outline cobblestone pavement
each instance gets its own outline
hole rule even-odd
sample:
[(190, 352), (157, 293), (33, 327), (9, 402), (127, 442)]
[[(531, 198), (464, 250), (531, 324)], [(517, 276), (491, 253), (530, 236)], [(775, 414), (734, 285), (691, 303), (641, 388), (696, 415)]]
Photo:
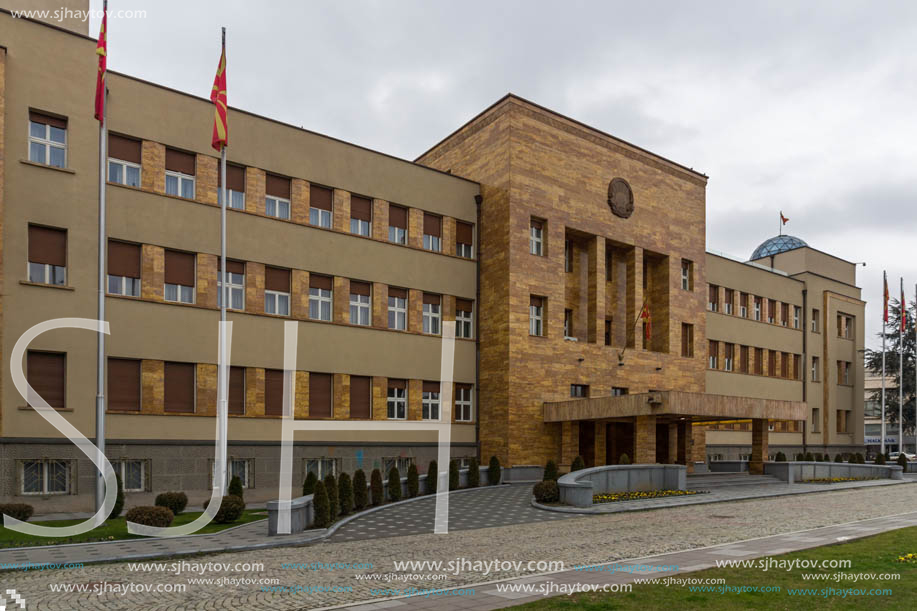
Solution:
[[(0, 587), (22, 593), (30, 610), (110, 609), (179, 610), (227, 609), (266, 610), (312, 609), (359, 601), (374, 601), (391, 595), (377, 593), (381, 588), (443, 588), (530, 575), (525, 567), (500, 569), (485, 574), (479, 571), (459, 571), (443, 582), (436, 577), (447, 570), (414, 569), (400, 572), (396, 581), (355, 579), (355, 575), (392, 574), (395, 561), (453, 561), (460, 558), (470, 561), (562, 561), (567, 566), (600, 563), (733, 542), (901, 513), (903, 509), (917, 506), (917, 486), (901, 485), (678, 507), (645, 512), (586, 516), (543, 522), (454, 531), (447, 535), (423, 534), (349, 541), (331, 541), (303, 547), (270, 549), (187, 558), (183, 561), (227, 563), (231, 568), (204, 572), (193, 576), (223, 581), (223, 585), (189, 583), (190, 574), (166, 570), (132, 570), (128, 563), (88, 565), (81, 569), (7, 572), (0, 574)], [(126, 594), (54, 593), (50, 585), (76, 584), (101, 590), (106, 586), (160, 588), (164, 585), (182, 585), (188, 588), (182, 592), (130, 592)], [(338, 566), (333, 570), (315, 570), (307, 566), (284, 568), (285, 563), (321, 563), (325, 568), (340, 563), (363, 563), (367, 568), (355, 569)], [(436, 600), (440, 608), (458, 608), (473, 602), (469, 600)], [(255, 571), (235, 563), (263, 563), (264, 569)], [(278, 591), (276, 587), (297, 588), (301, 591)], [(381, 603), (397, 607), (397, 600)], [(251, 581), (231, 584), (231, 579)]]

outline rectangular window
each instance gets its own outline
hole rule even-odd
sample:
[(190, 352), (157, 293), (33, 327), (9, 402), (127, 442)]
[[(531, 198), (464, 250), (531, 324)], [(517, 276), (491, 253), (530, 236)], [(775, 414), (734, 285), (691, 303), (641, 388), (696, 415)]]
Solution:
[(389, 473), (393, 467), (396, 467), (403, 478), (413, 464), (415, 464), (415, 457), (411, 456), (405, 456), (403, 457), (382, 457), (383, 473), (383, 478), (387, 479)]
[(681, 288), (684, 290), (693, 290), (693, 262), (686, 259), (682, 259), (681, 264)]
[(756, 296), (754, 298), (753, 317), (755, 321), (761, 321), (763, 314), (763, 298)]
[(821, 425), (820, 410), (819, 408), (812, 408), (812, 432), (816, 433), (820, 432)]
[(612, 329), (613, 319), (607, 317), (604, 323), (604, 345), (608, 346), (612, 345)]
[(116, 473), (121, 476), (123, 490), (126, 492), (140, 492), (145, 490), (145, 481), (146, 461), (142, 460), (135, 460), (123, 459), (116, 461), (112, 461), (112, 465)]
[(195, 283), (195, 254), (165, 250), (165, 276), (164, 299), (171, 302), (194, 303), (195, 299), (194, 291)]
[(311, 320), (332, 321), (332, 293), (333, 279), (330, 277), (310, 274), (309, 305), (309, 315)]
[(838, 338), (853, 339), (853, 331), (854, 317), (841, 313), (837, 315)]
[[(239, 210), (245, 210), (245, 168), (241, 166), (227, 164), (226, 168), (227, 180), (227, 195), (228, 199), (227, 208)], [(218, 188), (217, 192), (218, 204), (222, 206), (222, 176), (218, 174)]]
[(622, 396), (628, 395), (629, 393), (627, 388), (619, 387), (613, 387), (612, 390), (612, 395), (613, 397)]
[(290, 316), (290, 270), (281, 268), (269, 267), (265, 267), (265, 313), (283, 316)]
[(742, 292), (739, 296), (739, 316), (743, 318), (748, 318), (748, 302), (749, 294)]
[(710, 340), (708, 350), (708, 369), (718, 369), (718, 356), (719, 346), (718, 341)]
[(423, 295), (422, 324), (422, 329), (423, 333), (437, 335), (441, 334), (441, 296), (425, 293)]
[(724, 289), (724, 313), (729, 315), (733, 315), (734, 303), (734, 289)]
[(388, 292), (388, 328), (395, 330), (406, 330), (407, 326), (407, 305), (408, 291), (404, 289), (389, 287)]
[(108, 181), (114, 183), (137, 188), (141, 187), (141, 141), (109, 133), (108, 140)]
[(290, 219), (291, 213), (291, 182), (289, 178), (278, 176), (271, 174), (266, 174), (265, 189), (266, 187), (265, 212), (267, 216), (283, 219)]
[(440, 416), (440, 386), (439, 382), (430, 382), (424, 381), (422, 388), (422, 419), (427, 420), (439, 420)]
[(784, 378), (790, 378), (790, 367), (791, 355), (785, 352), (781, 354), (781, 376)]
[(430, 251), (441, 252), (442, 248), (442, 218), (433, 214), (424, 213), (423, 222), (423, 248)]
[[(284, 371), (275, 369), (265, 369), (264, 396), (264, 414), (268, 416), (283, 416), (283, 397)], [(312, 414), (311, 395), (310, 396), (310, 415)], [(310, 386), (311, 384), (311, 374), (310, 376)]]
[(195, 413), (195, 365), (191, 363), (165, 362), (164, 367), (164, 411), (172, 413)]
[(776, 351), (772, 350), (768, 350), (768, 368), (767, 375), (772, 377), (776, 377), (777, 373), (776, 362)]
[(67, 253), (67, 232), (64, 230), (34, 225), (28, 225), (28, 276), (29, 282), (62, 286), (66, 285), (67, 279), (66, 267)]
[(789, 324), (789, 304), (785, 303), (781, 303), (781, 320), (780, 322), (782, 326), (787, 327)]
[(545, 299), (543, 297), (531, 296), (530, 299), (530, 335), (537, 336), (543, 336), (544, 334), (543, 320)]
[(66, 407), (66, 355), (62, 353), (41, 352), (29, 350), (27, 354), (26, 365), (26, 375), (28, 383), (37, 394), (51, 407), (57, 409), (62, 409)]
[(681, 356), (683, 357), (690, 358), (694, 356), (694, 328), (692, 324), (682, 323), (681, 328), (682, 333), (681, 336)]
[(45, 460), (21, 461), (21, 494), (26, 495), (68, 494), (70, 490), (70, 461), (46, 459)]
[(793, 306), (793, 329), (801, 329), (801, 308), (798, 306)]
[(820, 379), (819, 368), (820, 362), (818, 357), (813, 356), (811, 364), (811, 382), (818, 382)]
[(67, 161), (67, 120), (42, 114), (34, 111), (29, 111), (29, 160), (33, 162), (60, 168), (66, 167)]
[(455, 302), (456, 314), (456, 338), (472, 339), (474, 337), (473, 328), (473, 302), (470, 300), (456, 298)]
[(306, 473), (314, 473), (320, 481), (329, 475), (335, 475), (339, 472), (338, 463), (339, 459), (324, 457), (319, 458), (310, 458), (305, 460), (305, 467)]
[(244, 415), (245, 411), (245, 397), (246, 393), (245, 380), (245, 367), (231, 366), (229, 370), (228, 405), (228, 414)]
[(719, 287), (711, 284), (708, 291), (708, 308), (711, 312), (715, 312), (719, 311)]
[(233, 458), (229, 460), (228, 468), (230, 478), (234, 477), (238, 477), (243, 488), (251, 488), (251, 474), (252, 460), (248, 459)]
[[(227, 260), (226, 271), (226, 276), (227, 284), (226, 291), (228, 291), (227, 308), (239, 310), (243, 310), (245, 306), (245, 264), (238, 261)], [(224, 293), (222, 281), (223, 277), (222, 270), (222, 260), (218, 259), (217, 296), (217, 304), (219, 308), (222, 303)]]
[(351, 233), (367, 237), (371, 237), (372, 209), (372, 200), (368, 198), (355, 195), (351, 195), (350, 215), (351, 213), (350, 228)]
[(473, 421), (473, 386), (468, 384), (456, 384), (455, 411), (455, 420), (459, 422), (469, 422)]
[(388, 379), (387, 402), (387, 419), (397, 419), (401, 420), (406, 419), (407, 395), (407, 385), (405, 380), (398, 380)]
[(564, 338), (568, 340), (572, 340), (576, 339), (572, 336), (573, 315), (573, 311), (570, 309), (564, 309)]
[(811, 328), (811, 332), (815, 333), (819, 333), (819, 323), (820, 313), (818, 309), (813, 309), (812, 312)]
[(740, 346), (740, 351), (738, 371), (745, 374), (749, 374), (749, 346)]
[(109, 294), (139, 297), (141, 286), (141, 246), (137, 244), (131, 244), (109, 240), (107, 261), (108, 269), (107, 281)]
[(851, 363), (843, 361), (838, 361), (838, 384), (843, 385), (852, 385), (850, 372), (851, 370)]
[(457, 256), (465, 258), (473, 258), (473, 243), (474, 225), (461, 221), (456, 221), (456, 252)]
[(369, 326), (371, 321), (371, 284), (363, 282), (350, 281), (350, 299), (349, 303), (350, 311), (350, 323), (356, 325)]
[(802, 380), (801, 363), (801, 356), (797, 354), (793, 356), (793, 380)]
[(730, 343), (724, 343), (724, 370), (729, 372), (733, 371), (734, 365), (734, 356), (735, 348), (734, 344)]
[(315, 185), (310, 185), (310, 224), (320, 227), (327, 228), (331, 228), (332, 224), (333, 194), (333, 190)]
[(755, 362), (754, 373), (757, 375), (764, 375), (764, 349), (760, 348), (755, 348)]
[(544, 240), (543, 238), (544, 224), (542, 220), (532, 218), (530, 224), (530, 254), (538, 256), (543, 256), (544, 252), (543, 244)]
[(107, 409), (111, 411), (141, 411), (141, 360), (114, 358), (109, 357), (108, 362), (108, 377), (107, 384), (108, 388)]
[(332, 411), (332, 391), (333, 375), (324, 373), (309, 373), (309, 414), (310, 418), (331, 418), (333, 414)]
[(389, 241), (394, 243), (403, 245), (407, 243), (407, 220), (408, 212), (406, 208), (393, 205), (389, 205)]
[(570, 384), (570, 394), (571, 398), (585, 398), (589, 396), (589, 386), (580, 384)]
[(350, 376), (350, 419), (370, 419), (372, 416), (371, 410), (372, 398), (372, 378), (361, 376)]
[(574, 248), (570, 240), (565, 240), (565, 272), (569, 273), (573, 271)]
[(777, 308), (777, 304), (776, 300), (769, 299), (767, 302), (767, 322), (772, 324), (775, 323), (776, 312)]
[(165, 180), (166, 194), (187, 199), (195, 199), (195, 155), (173, 149), (167, 147), (165, 163)]

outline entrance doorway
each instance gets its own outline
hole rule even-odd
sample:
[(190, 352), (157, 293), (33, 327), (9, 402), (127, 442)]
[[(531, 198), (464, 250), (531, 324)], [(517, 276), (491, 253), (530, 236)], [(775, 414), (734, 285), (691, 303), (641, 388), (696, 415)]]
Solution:
[(632, 464), (634, 460), (634, 424), (631, 422), (611, 422), (606, 425), (606, 465), (620, 464), (621, 455), (625, 453)]
[(595, 422), (591, 421), (581, 421), (579, 424), (579, 451), (587, 468), (595, 466)]

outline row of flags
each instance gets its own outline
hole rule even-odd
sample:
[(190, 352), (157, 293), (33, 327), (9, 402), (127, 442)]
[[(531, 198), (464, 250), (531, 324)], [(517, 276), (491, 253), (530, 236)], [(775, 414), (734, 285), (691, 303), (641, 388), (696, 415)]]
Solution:
[[(900, 299), (900, 332), (903, 333), (906, 331), (907, 323), (907, 311), (906, 302), (902, 279)], [(884, 300), (883, 315), (883, 321), (886, 325), (889, 321), (889, 302), (890, 296), (887, 279), (887, 275), (883, 271), (883, 277), (884, 289), (883, 296)]]
[[(904, 335), (907, 329), (908, 316), (904, 288), (903, 277), (901, 283), (900, 303), (899, 340), (898, 352), (899, 356), (899, 381), (898, 385), (899, 395), (899, 415), (898, 422), (899, 426), (898, 441), (899, 451), (903, 452), (904, 444), (903, 417), (903, 405), (904, 401), (903, 390)], [(885, 453), (886, 400), (885, 396), (886, 374), (886, 330), (889, 320), (889, 307), (890, 295), (887, 277), (887, 273), (883, 271), (883, 320), (882, 343), (882, 384), (881, 407), (881, 452)]]

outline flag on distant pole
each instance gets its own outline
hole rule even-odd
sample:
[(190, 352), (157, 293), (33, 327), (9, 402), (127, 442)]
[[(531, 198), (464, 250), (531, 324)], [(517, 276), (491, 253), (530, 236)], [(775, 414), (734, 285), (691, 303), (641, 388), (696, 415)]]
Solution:
[(883, 320), (886, 324), (889, 319), (889, 291), (887, 281), (887, 277), (884, 271), (883, 275), (884, 287), (884, 310)]
[(782, 231), (783, 227), (789, 220), (788, 218), (783, 215), (782, 211), (780, 211), (780, 235), (782, 235)]
[(228, 144), (227, 103), (226, 53), (225, 46), (225, 34), (222, 46), (222, 51), (214, 81), (210, 98), (215, 105), (215, 109), (212, 142), (212, 147), (219, 151)]
[(880, 450), (883, 455), (885, 453), (886, 431), (886, 334), (889, 315), (889, 292), (887, 280), (887, 273), (883, 270), (884, 302), (884, 309), (882, 334), (882, 366), (881, 389), (881, 437)]
[(902, 281), (901, 289), (900, 308), (900, 330), (902, 333), (906, 331), (907, 319), (907, 310), (904, 291), (903, 288), (903, 278)]
[(899, 420), (898, 453), (904, 453), (903, 420), (903, 388), (904, 384), (903, 375), (904, 337), (907, 315), (904, 291), (903, 278), (900, 279), (900, 316), (899, 339), (899, 376), (898, 380), (899, 398)]
[(107, 0), (104, 4), (102, 21), (97, 46), (96, 52), (99, 57), (98, 64), (97, 83), (95, 97), (95, 118), (102, 123), (104, 117), (105, 97), (105, 78), (107, 67)]
[(220, 491), (224, 491), (227, 484), (228, 432), (228, 381), (229, 365), (226, 358), (228, 351), (226, 329), (226, 312), (229, 293), (226, 256), (227, 250), (226, 217), (228, 195), (226, 177), (226, 167), (228, 139), (227, 104), (226, 48), (226, 27), (222, 31), (221, 54), (210, 97), (215, 106), (212, 136), (212, 147), (221, 152), (220, 167), (220, 234), (221, 244), (220, 267), (220, 294), (219, 298), (220, 322), (218, 372), (217, 415), (220, 434), (220, 444), (218, 450), (218, 464), (216, 477)]
[[(105, 320), (106, 269), (107, 248), (106, 187), (107, 152), (106, 89), (107, 51), (107, 0), (104, 0), (102, 21), (96, 51), (98, 58), (98, 65), (94, 115), (99, 122), (99, 179), (98, 192), (99, 198), (98, 219), (97, 320), (101, 322)], [(105, 425), (106, 404), (105, 393), (106, 388), (105, 379), (106, 364), (105, 355), (105, 334), (100, 331), (97, 335), (97, 384), (95, 401), (96, 413), (96, 445), (98, 453), (98, 466), (95, 489), (97, 511), (101, 511), (106, 494), (104, 474), (101, 467), (105, 459), (106, 442)]]
[(647, 304), (644, 304), (643, 308), (641, 312), (640, 317), (643, 321), (644, 325), (644, 334), (646, 341), (650, 340), (651, 336), (651, 324), (652, 324), (650, 312)]

